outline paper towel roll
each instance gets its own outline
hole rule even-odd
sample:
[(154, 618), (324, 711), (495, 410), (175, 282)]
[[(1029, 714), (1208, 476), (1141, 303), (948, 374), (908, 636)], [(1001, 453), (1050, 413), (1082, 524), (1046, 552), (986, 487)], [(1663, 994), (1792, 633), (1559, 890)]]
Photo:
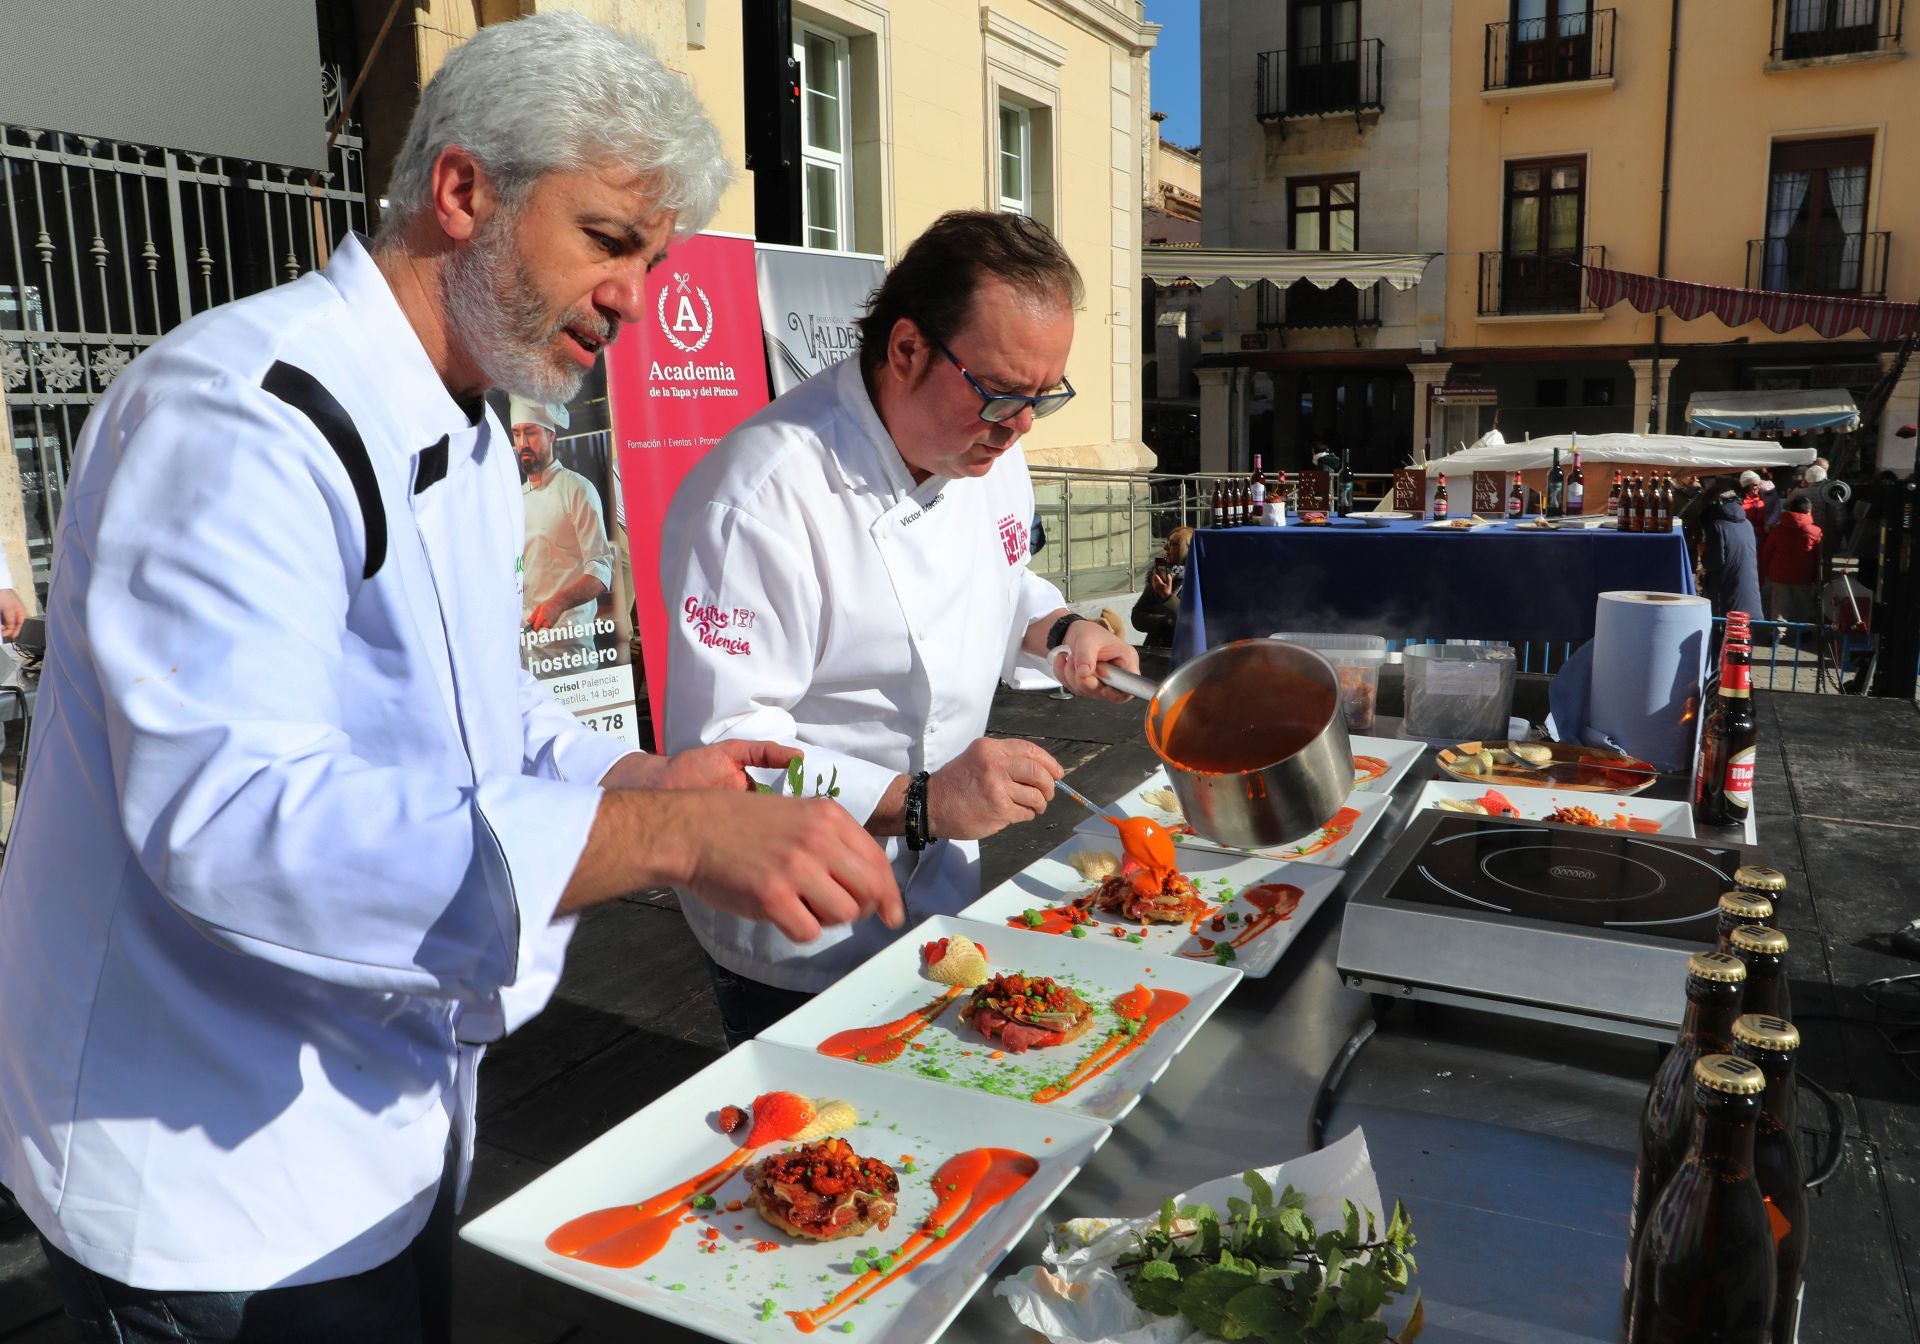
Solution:
[(1667, 772), (1691, 768), (1698, 729), (1712, 610), (1706, 598), (1666, 593), (1621, 591), (1600, 593), (1597, 604), (1591, 686), (1587, 722), (1628, 751)]

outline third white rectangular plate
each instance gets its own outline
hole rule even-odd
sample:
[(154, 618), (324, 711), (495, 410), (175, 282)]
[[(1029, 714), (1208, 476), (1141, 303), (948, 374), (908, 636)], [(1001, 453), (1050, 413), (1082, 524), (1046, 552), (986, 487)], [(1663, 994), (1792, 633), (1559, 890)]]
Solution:
[(1389, 794), (1426, 750), (1426, 745), (1421, 741), (1354, 735), (1349, 739), (1354, 761), (1354, 787), (1356, 791)]
[[(1113, 1123), (1125, 1116), (1241, 977), (1239, 971), (1205, 963), (1144, 956), (1121, 958), (1077, 940), (943, 916), (927, 920), (763, 1033), (759, 1039), (849, 1059), (880, 1069), (1066, 1110)], [(1093, 1027), (1076, 1040), (1021, 1052), (1007, 1050), (959, 1018), (969, 992), (950, 990), (926, 976), (921, 952), (928, 943), (962, 933), (986, 949), (990, 972), (1050, 977), (1076, 991), (1093, 1010)], [(1130, 1035), (1113, 1001), (1141, 985), (1151, 994), (1145, 1027)]]
[[(1678, 801), (1648, 799), (1643, 797), (1611, 797), (1590, 793), (1515, 786), (1503, 783), (1497, 790), (1516, 809), (1523, 820), (1547, 820), (1558, 807), (1584, 807), (1597, 814), (1605, 828), (1667, 834), (1691, 838), (1696, 835), (1689, 804)], [(1435, 807), (1441, 797), (1464, 802), (1479, 800), (1489, 791), (1489, 786), (1443, 781), (1427, 782), (1408, 818), (1409, 826), (1421, 810)]]
[[(1340, 813), (1318, 831), (1288, 844), (1257, 850), (1236, 849), (1194, 834), (1184, 820), (1164, 769), (1157, 770), (1110, 806), (1116, 815), (1148, 817), (1166, 827), (1182, 849), (1203, 848), (1275, 861), (1299, 861), (1335, 867), (1343, 867), (1376, 825), (1392, 800), (1386, 792), (1351, 792)], [(1113, 837), (1115, 828), (1104, 819), (1089, 816), (1075, 827), (1080, 834)], [(1390, 743), (1397, 747), (1420, 747), (1419, 743)], [(1355, 739), (1368, 742), (1385, 741), (1381, 739)]]

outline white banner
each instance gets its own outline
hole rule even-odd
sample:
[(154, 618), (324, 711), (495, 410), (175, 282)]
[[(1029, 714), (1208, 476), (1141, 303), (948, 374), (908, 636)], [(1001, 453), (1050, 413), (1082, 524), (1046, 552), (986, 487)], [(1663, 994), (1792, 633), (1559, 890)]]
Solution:
[(885, 274), (885, 260), (878, 255), (827, 251), (759, 243), (755, 248), (758, 296), (773, 390), (776, 396), (859, 350), (859, 336), (855, 322)]

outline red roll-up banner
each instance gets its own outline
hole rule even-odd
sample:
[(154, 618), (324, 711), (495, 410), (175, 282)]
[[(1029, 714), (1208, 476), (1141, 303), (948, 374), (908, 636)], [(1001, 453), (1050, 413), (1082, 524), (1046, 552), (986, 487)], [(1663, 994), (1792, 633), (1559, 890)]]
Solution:
[(665, 513), (682, 478), (721, 437), (767, 403), (767, 377), (758, 303), (753, 239), (734, 235), (700, 234), (674, 244), (667, 259), (650, 277), (647, 317), (621, 335), (608, 352), (608, 395), (632, 551), (637, 629), (641, 640), (647, 690), (659, 739), (666, 681), (666, 613), (659, 582), (660, 545)]

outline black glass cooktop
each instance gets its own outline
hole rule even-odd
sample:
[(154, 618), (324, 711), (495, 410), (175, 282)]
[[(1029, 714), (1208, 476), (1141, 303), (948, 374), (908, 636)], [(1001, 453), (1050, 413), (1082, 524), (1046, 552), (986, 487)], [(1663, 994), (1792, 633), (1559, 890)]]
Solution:
[(1506, 918), (1622, 931), (1692, 943), (1713, 942), (1718, 897), (1733, 887), (1732, 874), (1742, 861), (1740, 851), (1677, 838), (1433, 812), (1430, 833), (1385, 893), (1387, 900), (1479, 910)]

